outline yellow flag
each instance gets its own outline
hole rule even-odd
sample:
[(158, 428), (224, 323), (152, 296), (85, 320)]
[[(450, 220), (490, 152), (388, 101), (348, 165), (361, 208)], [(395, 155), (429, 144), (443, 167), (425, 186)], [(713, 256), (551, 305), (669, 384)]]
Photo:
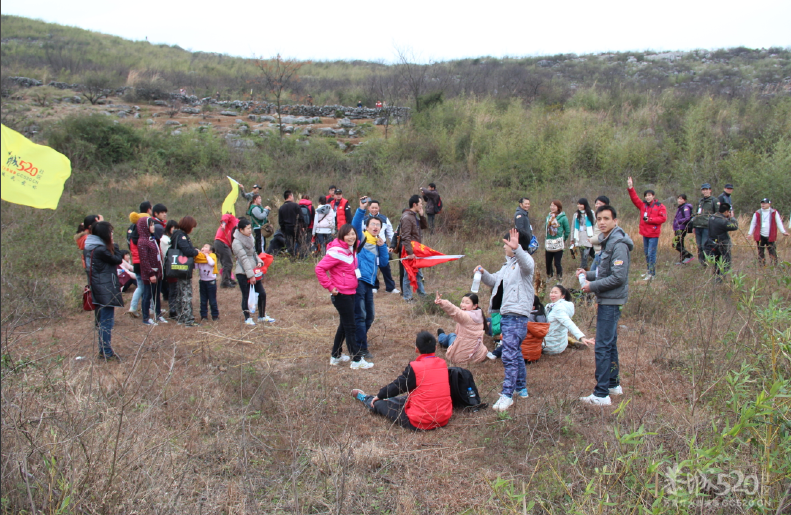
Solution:
[(68, 158), (49, 147), (33, 143), (22, 135), (2, 125), (0, 139), (1, 196), (3, 200), (40, 209), (56, 209), (63, 191), (64, 184), (71, 173), (71, 165)]
[(235, 203), (238, 197), (238, 183), (229, 177), (228, 178), (231, 184), (231, 192), (227, 196), (222, 205), (222, 214), (231, 214), (235, 216)]

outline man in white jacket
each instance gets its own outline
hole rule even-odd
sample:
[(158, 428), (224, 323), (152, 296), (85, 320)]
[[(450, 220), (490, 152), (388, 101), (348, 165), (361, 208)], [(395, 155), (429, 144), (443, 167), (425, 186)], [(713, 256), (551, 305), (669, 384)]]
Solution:
[(778, 261), (776, 250), (776, 242), (778, 230), (788, 238), (789, 234), (785, 229), (779, 212), (771, 207), (771, 201), (767, 198), (761, 199), (761, 208), (753, 214), (748, 235), (753, 237), (757, 244), (760, 265), (765, 266), (765, 249), (768, 248), (770, 257), (772, 264), (776, 266)]
[(318, 250), (322, 255), (326, 253), (326, 246), (332, 239), (335, 229), (336, 212), (327, 201), (324, 195), (319, 198), (319, 206), (315, 211), (312, 234), (315, 238), (315, 243)]

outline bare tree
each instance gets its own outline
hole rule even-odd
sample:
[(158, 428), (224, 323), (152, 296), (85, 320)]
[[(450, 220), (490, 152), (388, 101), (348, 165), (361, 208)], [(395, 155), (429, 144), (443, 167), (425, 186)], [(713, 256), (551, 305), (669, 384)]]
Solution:
[(369, 77), (367, 87), (367, 94), (371, 97), (383, 102), (383, 106), (380, 111), (385, 119), (385, 136), (387, 140), (391, 117), (395, 110), (395, 107), (401, 97), (401, 90), (399, 82), (396, 77), (391, 74), (377, 73)]
[(285, 59), (278, 54), (269, 60), (258, 59), (256, 65), (261, 71), (263, 76), (262, 79), (263, 85), (266, 91), (273, 96), (277, 108), (278, 126), (281, 140), (283, 136), (282, 111), (282, 103), (285, 92), (291, 89), (299, 80), (298, 71), (304, 63), (291, 59)]
[(99, 73), (91, 73), (86, 76), (81, 93), (92, 105), (95, 105), (98, 101), (100, 99), (107, 96), (112, 85), (112, 81), (109, 76)]
[(416, 110), (420, 112), (420, 106), (419, 97), (425, 92), (427, 80), (426, 69), (426, 65), (417, 64), (415, 53), (410, 49), (400, 48), (396, 50), (398, 58), (398, 63), (396, 66), (397, 72), (404, 86), (408, 91), (415, 103)]

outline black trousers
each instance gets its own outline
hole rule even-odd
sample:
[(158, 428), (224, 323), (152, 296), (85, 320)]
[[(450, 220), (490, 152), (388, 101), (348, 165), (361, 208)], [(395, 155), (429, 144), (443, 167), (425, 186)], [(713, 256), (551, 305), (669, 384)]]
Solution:
[(265, 251), (266, 245), (266, 241), (263, 237), (261, 232), (261, 228), (257, 228), (253, 230), (255, 239), (255, 250), (256, 254), (260, 254), (260, 253)]
[[(379, 269), (381, 271), (385, 284), (385, 288), (387, 292), (392, 292), (396, 287), (391, 271), (389, 262), (383, 266), (380, 266)], [(374, 288), (378, 290), (380, 288), (380, 284), (377, 273), (377, 277), (374, 286)]]
[(685, 239), (687, 232), (686, 230), (676, 230), (674, 233), (674, 249), (680, 253), (680, 261), (682, 261), (693, 256), (685, 247)]
[(338, 358), (341, 356), (341, 352), (344, 339), (345, 339), (348, 351), (353, 361), (360, 361), (361, 353), (356, 341), (355, 304), (356, 294), (346, 295), (340, 293), (331, 297), (334, 306), (338, 312), (340, 319), (339, 325), (336, 331), (331, 357)]
[(222, 272), (221, 287), (233, 287), (232, 281), (233, 267), (233, 254), (231, 248), (222, 241), (217, 239), (215, 241), (215, 252), (220, 262)]
[(768, 250), (772, 264), (773, 265), (777, 266), (778, 260), (776, 249), (776, 242), (769, 242), (768, 237), (760, 236), (760, 239), (757, 243), (758, 253), (759, 257), (759, 261), (762, 266), (765, 266), (766, 263), (765, 258), (765, 249), (769, 249)]
[(383, 416), (394, 422), (398, 423), (401, 427), (417, 431), (419, 429), (412, 425), (404, 409), (407, 398), (407, 396), (402, 396), (381, 400), (377, 400), (371, 407), (371, 400), (374, 396), (367, 395), (363, 402), (368, 409), (373, 412)]
[[(242, 309), (245, 319), (250, 318), (250, 314), (248, 305), (250, 290), (250, 286), (246, 274), (237, 274), (236, 277), (237, 281), (242, 293)], [(258, 295), (258, 316), (261, 317), (265, 316), (266, 300), (266, 293), (261, 281), (256, 281), (254, 288)]]
[(554, 277), (553, 264), (554, 262), (554, 267), (557, 271), (558, 278), (561, 279), (563, 274), (562, 264), (561, 262), (563, 254), (563, 250), (555, 251), (556, 252), (545, 251), (546, 264), (546, 268), (547, 278)]

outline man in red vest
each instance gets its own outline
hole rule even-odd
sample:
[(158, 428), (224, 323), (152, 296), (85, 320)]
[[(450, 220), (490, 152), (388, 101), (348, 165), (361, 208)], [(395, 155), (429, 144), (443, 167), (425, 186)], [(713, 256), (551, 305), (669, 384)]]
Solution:
[(343, 196), (343, 191), (340, 189), (335, 189), (334, 194), (334, 198), (330, 204), (336, 212), (336, 230), (339, 230), (344, 224), (352, 222), (352, 218), (351, 209), (347, 200)]
[(761, 199), (761, 209), (756, 211), (753, 216), (748, 234), (752, 236), (757, 243), (760, 264), (765, 267), (765, 249), (768, 248), (772, 264), (776, 266), (778, 261), (776, 250), (776, 243), (778, 228), (787, 238), (789, 234), (783, 226), (781, 217), (777, 211), (771, 207), (771, 201), (767, 198)]
[(452, 413), (452, 404), (447, 365), (444, 359), (435, 356), (436, 340), (432, 334), (426, 331), (422, 331), (417, 335), (415, 352), (419, 355), (417, 359), (409, 363), (403, 373), (390, 384), (382, 388), (376, 396), (366, 395), (362, 390), (356, 389), (352, 390), (352, 395), (359, 400), (370, 410), (387, 418), (405, 428), (415, 430), (430, 430), (447, 425)]

